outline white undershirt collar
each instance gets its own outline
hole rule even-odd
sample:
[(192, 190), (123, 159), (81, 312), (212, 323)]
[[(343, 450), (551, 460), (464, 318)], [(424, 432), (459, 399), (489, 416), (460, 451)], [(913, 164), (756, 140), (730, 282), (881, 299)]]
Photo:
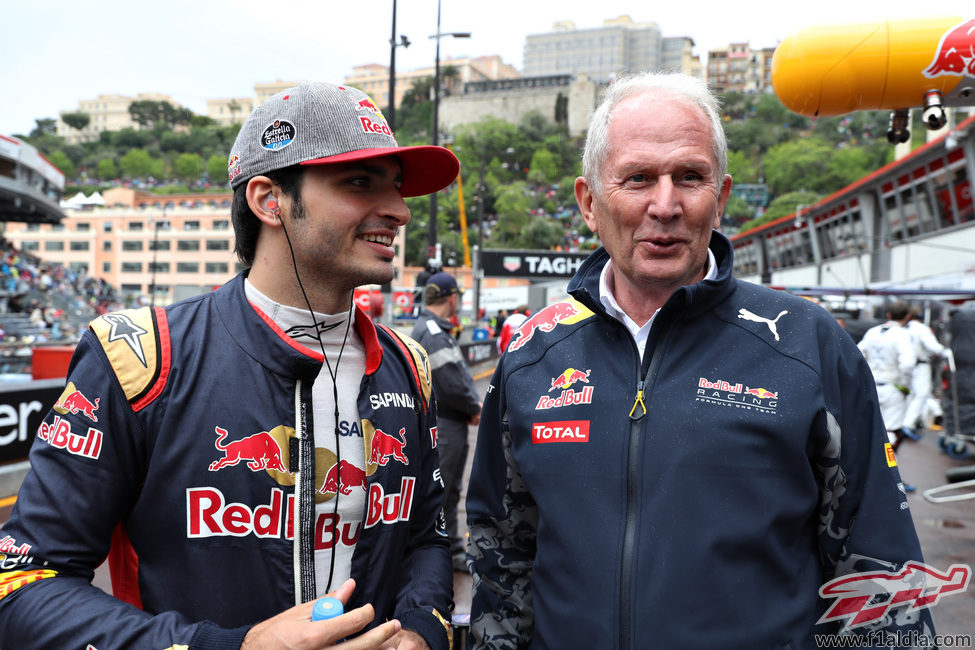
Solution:
[[(609, 315), (622, 323), (632, 335), (637, 345), (641, 359), (644, 352), (648, 335), (659, 309), (657, 309), (648, 321), (641, 326), (631, 319), (620, 307), (614, 295), (613, 277), (611, 269), (613, 263), (611, 258), (605, 265), (600, 275), (599, 288), (599, 299)], [(714, 280), (717, 276), (717, 267), (716, 260), (711, 250), (708, 248), (708, 270), (703, 280)]]

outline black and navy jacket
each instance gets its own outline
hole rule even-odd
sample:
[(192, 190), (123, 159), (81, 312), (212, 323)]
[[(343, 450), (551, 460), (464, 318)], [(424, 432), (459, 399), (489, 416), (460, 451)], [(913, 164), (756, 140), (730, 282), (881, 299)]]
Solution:
[[(853, 623), (866, 601), (840, 617), (834, 603), (849, 611), (851, 595), (870, 589), (861, 571), (907, 584), (923, 575), (920, 548), (893, 453), (888, 446), (870, 371), (850, 338), (827, 311), (809, 301), (736, 280), (732, 275), (732, 248), (726, 237), (714, 232), (710, 246), (718, 264), (718, 277), (678, 289), (656, 315), (642, 360), (629, 330), (603, 310), (598, 295), (600, 273), (609, 257), (603, 248), (589, 256), (568, 286), (572, 299), (542, 308), (516, 332), (493, 377), (482, 414), (467, 501), (473, 574), (472, 645), (477, 648), (576, 648), (815, 649), (815, 635), (884, 628), (933, 634), (929, 609), (909, 610), (908, 605), (873, 608)], [(850, 575), (841, 587), (823, 585)]]
[[(316, 544), (328, 542), (327, 522), (315, 521), (315, 502), (336, 497), (322, 488), (331, 469), (313, 444), (312, 387), (323, 362), (322, 355), (295, 342), (246, 301), (243, 274), (216, 291), (161, 308), (144, 308), (105, 315), (93, 321), (72, 358), (65, 391), (43, 421), (30, 454), (31, 467), (0, 543), (0, 648), (237, 648), (250, 626), (320, 594), (325, 586), (316, 586), (313, 559)], [(367, 503), (350, 570), (358, 585), (347, 608), (373, 603), (377, 624), (394, 617), (421, 634), (432, 648), (447, 649), (449, 636), (443, 622), (452, 607), (452, 575), (442, 518), (443, 488), (438, 476), (435, 414), (425, 352), (408, 338), (376, 326), (356, 308), (355, 327), (366, 348), (366, 370), (357, 399), (367, 463), (364, 477), (349, 488), (365, 490)], [(111, 567), (114, 598), (90, 585), (94, 570), (107, 557)]]

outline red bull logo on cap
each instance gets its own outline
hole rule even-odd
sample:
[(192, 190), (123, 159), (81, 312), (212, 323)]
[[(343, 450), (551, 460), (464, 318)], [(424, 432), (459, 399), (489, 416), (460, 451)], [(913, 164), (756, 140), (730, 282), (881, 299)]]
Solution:
[(514, 352), (528, 343), (534, 336), (537, 331), (550, 332), (557, 326), (561, 324), (572, 324), (593, 316), (593, 312), (576, 300), (570, 300), (552, 304), (540, 310), (533, 315), (517, 330), (507, 348), (506, 352)]
[(367, 97), (355, 103), (357, 110), (368, 110), (372, 112), (377, 114), (382, 115), (381, 109), (379, 107), (371, 98)]
[(241, 167), (240, 160), (239, 156), (235, 154), (230, 156), (228, 160), (228, 175), (231, 182), (241, 173)]
[(932, 61), (923, 72), (925, 77), (933, 78), (945, 75), (964, 75), (975, 76), (975, 18), (960, 23), (950, 29), (942, 36)]

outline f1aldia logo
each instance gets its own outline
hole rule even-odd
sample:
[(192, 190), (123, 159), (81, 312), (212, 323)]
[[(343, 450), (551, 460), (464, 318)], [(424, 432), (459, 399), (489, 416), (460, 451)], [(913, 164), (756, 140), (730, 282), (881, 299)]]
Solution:
[(911, 612), (936, 605), (942, 596), (965, 592), (971, 576), (971, 566), (953, 563), (945, 574), (920, 562), (909, 561), (900, 571), (894, 572), (879, 571), (850, 574), (833, 579), (822, 586), (819, 591), (821, 597), (827, 599), (836, 598), (836, 601), (817, 623), (833, 621), (845, 621), (843, 631), (857, 628), (883, 619), (890, 609), (908, 604)]

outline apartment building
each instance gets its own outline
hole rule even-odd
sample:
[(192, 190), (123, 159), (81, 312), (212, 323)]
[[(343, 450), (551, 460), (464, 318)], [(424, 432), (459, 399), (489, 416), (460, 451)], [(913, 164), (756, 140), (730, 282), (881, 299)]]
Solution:
[[(445, 58), (440, 61), (442, 87), (446, 94), (457, 92), (467, 83), (472, 82), (517, 79), (520, 75), (516, 68), (503, 62), (499, 55), (476, 57)], [(382, 107), (389, 107), (389, 67), (381, 64), (373, 63), (354, 67), (352, 74), (346, 76), (343, 83), (362, 90), (368, 94)], [(397, 108), (401, 105), (403, 96), (418, 80), (435, 77), (435, 64), (430, 66), (402, 72), (397, 71), (395, 79), (395, 104)], [(448, 66), (456, 70), (456, 75), (450, 76), (443, 74)]]
[(690, 74), (701, 74), (700, 63), (691, 51), (693, 40), (687, 37), (664, 38), (659, 27), (655, 22), (635, 23), (630, 16), (623, 15), (603, 22), (603, 26), (591, 28), (578, 28), (573, 21), (557, 21), (550, 32), (528, 35), (525, 40), (523, 76), (528, 77), (540, 77), (558, 75), (586, 75), (597, 83), (607, 83), (621, 73), (651, 70), (678, 70)]
[[(183, 107), (167, 95), (156, 93), (140, 93), (134, 97), (114, 94), (102, 94), (93, 99), (80, 101), (76, 109), (60, 111), (56, 124), (56, 134), (64, 138), (67, 144), (75, 144), (97, 140), (101, 131), (116, 131), (126, 128), (142, 129), (142, 127), (132, 119), (128, 109), (132, 102), (149, 100), (167, 102), (178, 108)], [(90, 123), (84, 128), (79, 130), (67, 125), (61, 117), (68, 113), (84, 113), (90, 116)]]
[(771, 63), (775, 48), (769, 47), (753, 50), (747, 42), (730, 44), (725, 48), (708, 51), (707, 79), (714, 92), (720, 94), (728, 92), (751, 93), (772, 92), (771, 77)]

